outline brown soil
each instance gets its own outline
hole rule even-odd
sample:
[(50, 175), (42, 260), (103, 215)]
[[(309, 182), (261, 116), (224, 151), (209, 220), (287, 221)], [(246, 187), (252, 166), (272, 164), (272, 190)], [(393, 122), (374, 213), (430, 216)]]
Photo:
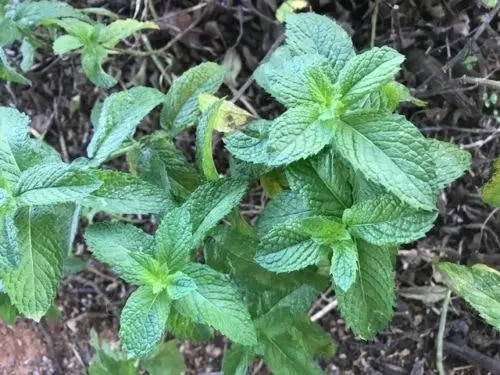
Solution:
[[(335, 298), (328, 290), (320, 297), (311, 310), (311, 316), (326, 311), (319, 321), (339, 345), (337, 356), (321, 364), (328, 374), (356, 374), (419, 375), (436, 373), (435, 345), (442, 305), (442, 295), (439, 290), (440, 277), (434, 266), (437, 259), (446, 259), (464, 264), (484, 263), (500, 268), (500, 215), (482, 203), (478, 192), (491, 174), (491, 162), (500, 152), (498, 125), (491, 107), (486, 107), (483, 95), (494, 91), (490, 88), (462, 83), (461, 76), (499, 78), (500, 61), (499, 8), (488, 10), (481, 6), (481, 1), (441, 0), (363, 1), (344, 0), (332, 1), (310, 1), (314, 11), (334, 17), (350, 32), (359, 51), (368, 48), (370, 44), (394, 46), (408, 57), (399, 80), (411, 88), (416, 96), (428, 102), (428, 107), (421, 109), (403, 105), (402, 111), (429, 137), (452, 141), (471, 151), (474, 163), (469, 173), (444, 192), (439, 202), (440, 214), (436, 226), (426, 239), (401, 249), (397, 270), (398, 295), (392, 324), (372, 342), (363, 342), (352, 335), (336, 309), (324, 310)], [(172, 0), (152, 2), (161, 31), (148, 34), (153, 48), (160, 48), (177, 36), (183, 35), (160, 60), (166, 72), (164, 80), (154, 60), (129, 55), (113, 56), (105, 68), (120, 80), (117, 90), (136, 85), (150, 85), (166, 91), (172, 78), (201, 61), (231, 62), (234, 67), (235, 84), (221, 93), (231, 97), (245, 82), (282, 32), (282, 26), (273, 21), (275, 0), (227, 0), (209, 1)], [(20, 318), (12, 328), (0, 324), (0, 374), (84, 374), (92, 355), (88, 342), (90, 328), (95, 328), (101, 336), (116, 341), (119, 313), (130, 290), (105, 267), (92, 261), (85, 271), (64, 281), (58, 300), (63, 316), (63, 321), (36, 324)], [(53, 58), (49, 48), (37, 54), (35, 69), (27, 75), (34, 83), (34, 87), (0, 86), (0, 104), (18, 107), (32, 116), (34, 128), (69, 161), (83, 155), (91, 135), (90, 110), (97, 100), (107, 95), (105, 90), (95, 89), (81, 73), (78, 57)], [(449, 311), (445, 333), (445, 367), (450, 374), (500, 374), (500, 334), (484, 323), (471, 308), (458, 298), (453, 298)], [(226, 341), (219, 338), (209, 345), (180, 344), (190, 374), (219, 372)], [(238, 104), (265, 118), (273, 118), (283, 110), (254, 83), (243, 94)], [(127, 18), (134, 14), (135, 1), (76, 0), (70, 2), (79, 7), (103, 6)], [(254, 190), (242, 210), (251, 221), (261, 209), (264, 199), (260, 190)], [(193, 157), (193, 135), (187, 134), (177, 138), (177, 143), (188, 156)], [(159, 113), (155, 113), (138, 129), (141, 133), (153, 130)], [(80, 235), (74, 249), (76, 254), (90, 260)], [(228, 158), (219, 143), (216, 148), (217, 163), (224, 167)], [(476, 62), (470, 67), (462, 63), (465, 56), (475, 56)], [(126, 48), (139, 50), (144, 48), (142, 43), (130, 41)], [(256, 362), (253, 374), (267, 374), (266, 369)], [(372, 15), (377, 14), (375, 34), (372, 31)], [(152, 19), (150, 10), (139, 14)], [(17, 57), (17, 49), (13, 48), (9, 54)], [(140, 218), (145, 226), (151, 226), (146, 219)]]

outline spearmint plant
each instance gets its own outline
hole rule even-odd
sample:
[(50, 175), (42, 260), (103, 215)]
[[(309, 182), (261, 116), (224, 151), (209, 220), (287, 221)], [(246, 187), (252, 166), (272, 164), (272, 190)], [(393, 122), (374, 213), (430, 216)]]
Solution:
[[(118, 81), (103, 71), (102, 63), (112, 49), (123, 39), (140, 30), (147, 29), (158, 29), (157, 25), (151, 22), (140, 22), (132, 19), (116, 20), (107, 25), (95, 22), (87, 15), (88, 11), (76, 9), (67, 3), (54, 1), (23, 1), (1, 0), (0, 5), (0, 47), (12, 44), (17, 41), (21, 42), (20, 49), (23, 57), (20, 67), (23, 72), (31, 70), (36, 49), (44, 45), (46, 37), (37, 34), (36, 28), (41, 26), (48, 29), (50, 37), (57, 34), (59, 28), (68, 33), (57, 37), (53, 44), (53, 50), (58, 56), (74, 51), (81, 52), (82, 69), (85, 74), (96, 86), (109, 88), (115, 85)], [(32, 84), (29, 80), (19, 73), (11, 66), (3, 49), (0, 48), (0, 79), (23, 84)], [(106, 15), (113, 14), (107, 11)]]

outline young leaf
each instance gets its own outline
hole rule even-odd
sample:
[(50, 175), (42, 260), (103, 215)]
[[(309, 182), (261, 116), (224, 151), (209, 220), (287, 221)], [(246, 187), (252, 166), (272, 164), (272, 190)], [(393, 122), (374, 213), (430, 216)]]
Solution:
[(143, 285), (157, 265), (153, 258), (154, 244), (154, 238), (140, 229), (128, 224), (124, 224), (119, 222), (113, 223), (101, 223), (92, 225), (86, 229), (85, 238), (93, 254), (99, 261), (109, 264), (118, 275), (130, 284), (139, 285)]
[(22, 60), (20, 65), (22, 72), (26, 72), (32, 69), (34, 59), (35, 47), (28, 38), (24, 37), (22, 42), (21, 47)]
[(170, 312), (170, 301), (165, 291), (155, 295), (150, 287), (142, 286), (132, 293), (128, 299), (121, 314), (120, 321), (120, 340), (123, 351), (129, 356), (143, 358), (153, 353), (157, 345), (163, 337), (167, 320)]
[(182, 298), (194, 292), (197, 288), (196, 284), (190, 277), (185, 274), (181, 272), (176, 272), (167, 279), (168, 284), (167, 288), (167, 292), (171, 300), (177, 300)]
[(235, 344), (233, 344), (230, 349), (225, 352), (222, 365), (222, 370), (224, 374), (241, 375), (247, 375), (250, 366), (252, 365), (254, 356), (255, 355), (254, 351), (251, 347)]
[[(354, 169), (359, 170), (369, 180), (382, 185), (401, 200), (416, 208), (431, 210), (435, 208), (436, 198), (433, 191), (433, 182), (435, 177), (434, 166), (428, 143), (416, 127), (401, 116), (394, 115), (388, 116), (383, 115), (379, 116), (357, 116), (347, 117), (342, 121), (336, 122), (334, 141), (340, 153), (350, 162)], [(387, 139), (392, 139), (388, 143)]]
[(444, 274), (446, 282), (452, 290), (462, 297), (476, 309), (485, 320), (496, 328), (500, 330), (500, 272), (485, 265), (477, 264), (471, 267), (444, 262), (438, 264), (439, 271)]
[(297, 219), (306, 218), (312, 215), (311, 211), (304, 200), (301, 195), (296, 192), (290, 191), (284, 191), (268, 202), (265, 207), (256, 225), (256, 227), (259, 233), (263, 234), (269, 231), (278, 223), (285, 223)]
[(98, 42), (106, 48), (112, 48), (116, 46), (121, 40), (126, 38), (136, 32), (141, 30), (148, 29), (160, 29), (154, 22), (142, 22), (132, 19), (127, 19), (125, 20), (117, 20), (108, 25), (100, 32)]
[(371, 243), (378, 245), (400, 244), (415, 241), (424, 236), (432, 228), (433, 224), (437, 217), (437, 212), (417, 210), (407, 204), (402, 202), (391, 194), (384, 194), (375, 198), (360, 202), (345, 211), (343, 215), (343, 222), (358, 236)]
[(231, 211), (234, 207), (238, 205), (243, 196), (246, 192), (248, 186), (246, 181), (241, 181), (229, 178), (225, 178), (205, 184), (196, 189), (185, 204), (189, 214), (193, 232), (192, 245), (196, 246), (203, 238), (207, 232), (211, 229)]
[(31, 85), (31, 81), (27, 79), (16, 71), (10, 64), (8, 60), (7, 56), (2, 48), (0, 48), (0, 80), (3, 80), (17, 83), (25, 85)]
[(436, 178), (434, 183), (437, 191), (439, 191), (463, 175), (465, 171), (469, 169), (471, 164), (471, 155), (468, 151), (462, 150), (457, 146), (451, 143), (439, 141), (439, 140), (432, 139), (428, 141), (430, 146), (429, 151), (433, 158), (436, 166)]
[(94, 178), (89, 171), (76, 168), (64, 163), (51, 163), (30, 168), (21, 173), (17, 186), (15, 190), (16, 201), (20, 206), (33, 205), (47, 205), (75, 201), (83, 198), (100, 187), (102, 183)]
[(338, 156), (334, 155), (332, 151), (328, 150), (308, 160), (297, 162), (290, 166), (286, 171), (287, 178), (291, 188), (296, 194), (301, 196), (307, 204), (307, 206), (313, 214), (330, 216), (340, 218), (343, 211), (352, 205), (352, 188), (349, 182), (349, 171)]
[(362, 97), (372, 90), (379, 90), (382, 85), (392, 80), (399, 71), (401, 65), (405, 57), (393, 49), (385, 46), (380, 48), (375, 47), (350, 59), (340, 72), (338, 79), (338, 83), (341, 89), (342, 99), (343, 103), (355, 103), (357, 99)]
[(358, 265), (358, 257), (356, 243), (352, 241), (344, 241), (336, 243), (331, 246), (332, 250), (332, 254), (330, 272), (333, 284), (338, 287), (344, 292), (347, 292), (356, 280)]
[(186, 371), (186, 366), (182, 355), (177, 347), (175, 339), (162, 344), (156, 349), (156, 350), (151, 357), (148, 358), (141, 361), (141, 367), (148, 371), (149, 375), (175, 375), (184, 374)]
[(241, 160), (252, 163), (258, 163), (262, 164), (267, 162), (269, 157), (267, 150), (268, 146), (268, 142), (269, 130), (273, 121), (263, 120), (255, 120), (250, 123), (247, 130), (245, 132), (237, 131), (224, 138), (225, 145), (229, 152), (235, 157)]
[(256, 257), (256, 261), (267, 270), (279, 273), (295, 271), (317, 263), (320, 257), (320, 245), (314, 241), (301, 223), (297, 221), (294, 221), (276, 226), (263, 236)]
[(104, 162), (127, 138), (132, 137), (141, 120), (155, 107), (161, 103), (164, 99), (164, 95), (154, 88), (140, 87), (136, 87), (129, 90), (115, 93), (108, 97), (104, 102), (97, 118), (97, 122), (93, 123), (94, 129), (94, 135), (89, 145), (87, 150), (92, 166), (97, 166)]
[(214, 94), (222, 84), (224, 79), (224, 71), (218, 64), (206, 62), (199, 65), (185, 72), (182, 76), (175, 80), (166, 96), (161, 115), (161, 126), (166, 129), (171, 131), (172, 135), (180, 133), (189, 127), (193, 125), (200, 112), (198, 105), (198, 95), (202, 93)]
[(106, 88), (110, 88), (116, 85), (117, 80), (103, 70), (102, 65), (108, 54), (107, 50), (103, 47), (99, 45), (89, 45), (84, 47), (81, 57), (81, 62), (82, 70), (90, 81), (98, 87)]
[(116, 171), (106, 170), (96, 170), (91, 173), (96, 179), (103, 182), (102, 186), (78, 202), (83, 206), (108, 212), (114, 214), (145, 214), (149, 213), (156, 214), (163, 214), (172, 204), (166, 192), (158, 187), (142, 180), (130, 174)]
[(494, 164), (493, 169), (493, 175), (491, 179), (484, 187), (482, 192), (482, 196), (485, 202), (491, 206), (500, 207), (500, 159), (497, 159)]
[(335, 289), (340, 309), (347, 323), (354, 332), (362, 338), (366, 340), (370, 340), (374, 338), (376, 334), (385, 328), (392, 317), (392, 313), (394, 298), (394, 275), (390, 249), (386, 247), (382, 247), (371, 245), (361, 240), (357, 241), (359, 264), (359, 268), (356, 282), (345, 292), (338, 288)]
[(290, 109), (273, 121), (269, 134), (268, 149), (269, 158), (264, 162), (271, 166), (277, 166), (286, 165), (298, 160), (307, 158), (320, 152), (325, 146), (331, 142), (331, 133), (324, 122), (319, 119), (320, 114), (318, 106), (301, 106)]
[(57, 55), (62, 55), (79, 48), (83, 47), (82, 41), (78, 38), (72, 35), (67, 34), (59, 37), (54, 41), (53, 46), (54, 53)]
[(204, 265), (194, 263), (183, 268), (183, 272), (193, 279), (198, 288), (192, 293), (181, 299), (173, 302), (175, 307), (181, 314), (191, 318), (196, 322), (210, 325), (225, 335), (231, 340), (237, 343), (245, 345), (255, 345), (257, 342), (255, 329), (250, 316), (241, 296), (236, 288), (226, 276), (215, 271)]
[(213, 150), (212, 139), (218, 117), (218, 113), (223, 102), (219, 101), (213, 104), (203, 113), (198, 122), (198, 125), (196, 131), (196, 147), (197, 161), (201, 170), (208, 181), (216, 181), (219, 177), (213, 158)]
[(73, 205), (62, 205), (60, 206), (52, 206), (24, 207), (18, 210), (15, 219), (15, 224), (18, 230), (18, 243), (21, 254), (19, 266), (15, 269), (5, 273), (4, 278), (5, 290), (12, 302), (24, 316), (38, 321), (52, 305), (62, 276), (62, 270), (63, 258), (70, 246), (71, 230), (71, 220), (74, 210)]
[(318, 15), (313, 13), (307, 13), (303, 14), (290, 14), (286, 19), (286, 42), (293, 55), (308, 55), (317, 53), (326, 57), (329, 61), (332, 68), (333, 80), (335, 80), (341, 70), (345, 65), (355, 54), (351, 39), (344, 29), (327, 17)]
[(312, 356), (308, 353), (299, 345), (291, 340), (291, 337), (287, 334), (271, 338), (266, 336), (263, 340), (265, 345), (264, 360), (269, 369), (275, 373), (292, 374), (300, 374), (317, 375), (322, 374), (321, 369), (315, 364)]
[(318, 243), (322, 245), (330, 245), (338, 243), (338, 242), (351, 241), (351, 237), (344, 224), (338, 221), (319, 216), (302, 219), (301, 224), (305, 231), (312, 236), (313, 239)]
[(184, 207), (180, 207), (169, 211), (163, 219), (155, 235), (156, 241), (156, 256), (162, 263), (166, 263), (170, 272), (178, 270), (187, 263), (193, 249), (192, 238), (192, 228), (189, 216)]
[[(318, 94), (322, 96), (332, 96), (333, 92), (333, 88), (331, 82), (333, 74), (329, 62), (325, 57), (318, 54), (311, 54), (309, 55), (294, 56), (288, 59), (279, 61), (270, 61), (260, 66), (257, 70), (254, 76), (257, 82), (261, 86), (281, 103), (289, 108), (301, 105), (307, 106), (318, 103)], [(317, 80), (320, 75), (324, 76), (323, 80), (323, 85), (319, 85)], [(318, 93), (314, 90), (310, 89), (315, 87), (320, 91)]]

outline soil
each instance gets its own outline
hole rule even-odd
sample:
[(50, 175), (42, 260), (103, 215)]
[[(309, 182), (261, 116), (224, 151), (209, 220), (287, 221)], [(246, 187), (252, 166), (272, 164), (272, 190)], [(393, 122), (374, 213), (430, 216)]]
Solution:
[[(473, 156), (473, 165), (469, 172), (440, 195), (440, 215), (436, 226), (425, 239), (401, 249), (397, 269), (398, 296), (391, 325), (372, 342), (364, 342), (352, 335), (336, 309), (332, 293), (328, 291), (318, 298), (310, 313), (332, 336), (339, 346), (336, 356), (321, 364), (328, 374), (363, 374), (412, 375), (433, 374), (436, 370), (436, 340), (444, 295), (434, 264), (438, 258), (466, 264), (483, 263), (500, 269), (500, 214), (481, 202), (479, 191), (491, 174), (491, 161), (500, 154), (499, 125), (494, 112), (496, 104), (488, 106), (485, 98), (495, 90), (487, 86), (467, 83), (460, 77), (500, 79), (499, 5), (487, 10), (480, 0), (392, 0), (310, 1), (312, 10), (336, 19), (352, 36), (358, 50), (384, 45), (392, 46), (407, 56), (404, 70), (398, 79), (412, 89), (413, 94), (429, 103), (424, 109), (403, 105), (402, 112), (417, 125), (427, 137), (451, 141), (470, 151)], [(153, 50), (169, 45), (165, 54), (153, 59), (126, 54), (112, 56), (104, 68), (120, 80), (114, 91), (137, 85), (154, 86), (166, 92), (172, 79), (202, 61), (216, 61), (230, 68), (231, 77), (221, 95), (239, 96), (238, 104), (264, 118), (274, 118), (284, 109), (254, 83), (236, 95), (282, 33), (282, 26), (274, 21), (274, 11), (280, 0), (213, 0), (191, 1), (171, 0), (140, 2), (138, 18), (156, 20), (161, 30), (147, 34)], [(56, 321), (36, 323), (19, 318), (13, 326), (0, 325), (0, 374), (84, 374), (93, 354), (88, 341), (90, 329), (95, 328), (102, 338), (117, 342), (118, 316), (130, 289), (104, 266), (93, 261), (79, 235), (74, 248), (75, 255), (91, 260), (85, 270), (64, 280), (57, 302), (62, 318)], [(48, 47), (37, 52), (34, 69), (26, 75), (35, 83), (32, 87), (0, 86), (0, 104), (17, 107), (31, 116), (33, 130), (58, 149), (68, 162), (82, 155), (91, 136), (90, 111), (94, 104), (109, 93), (96, 88), (82, 75), (78, 57), (54, 57)], [(445, 356), (444, 365), (449, 374), (500, 374), (500, 334), (482, 321), (472, 309), (460, 299), (453, 298), (449, 309), (444, 337)], [(201, 346), (179, 341), (190, 374), (218, 373), (227, 343), (220, 337), (210, 344)], [(134, 0), (71, 0), (75, 7), (105, 7), (124, 17), (132, 17), (137, 6)], [(260, 211), (266, 198), (257, 188), (241, 208), (251, 222)], [(188, 156), (193, 157), (193, 133), (177, 138), (177, 144)], [(154, 129), (159, 115), (155, 111), (139, 128), (140, 134)], [(215, 151), (217, 163), (223, 167), (228, 163), (219, 141)], [(143, 42), (132, 39), (122, 47), (130, 50), (146, 50)], [(7, 51), (14, 61), (19, 61), (18, 47), (14, 46)], [(265, 367), (257, 362), (252, 374), (267, 374)], [(138, 218), (144, 225), (149, 226), (147, 218)], [(463, 64), (466, 57), (472, 64)]]

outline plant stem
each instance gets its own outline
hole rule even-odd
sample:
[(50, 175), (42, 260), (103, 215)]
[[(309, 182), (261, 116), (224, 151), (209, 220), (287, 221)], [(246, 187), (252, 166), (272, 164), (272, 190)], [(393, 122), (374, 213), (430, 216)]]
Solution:
[(478, 85), (489, 87), (498, 90), (500, 90), (500, 81), (497, 81), (485, 78), (471, 77), (463, 75), (460, 79), (463, 83), (473, 84)]
[(436, 364), (439, 375), (446, 375), (445, 372), (443, 362), (443, 348), (444, 334), (447, 316), (448, 308), (451, 296), (451, 290), (448, 290), (444, 301), (440, 319), (439, 329), (436, 341)]

